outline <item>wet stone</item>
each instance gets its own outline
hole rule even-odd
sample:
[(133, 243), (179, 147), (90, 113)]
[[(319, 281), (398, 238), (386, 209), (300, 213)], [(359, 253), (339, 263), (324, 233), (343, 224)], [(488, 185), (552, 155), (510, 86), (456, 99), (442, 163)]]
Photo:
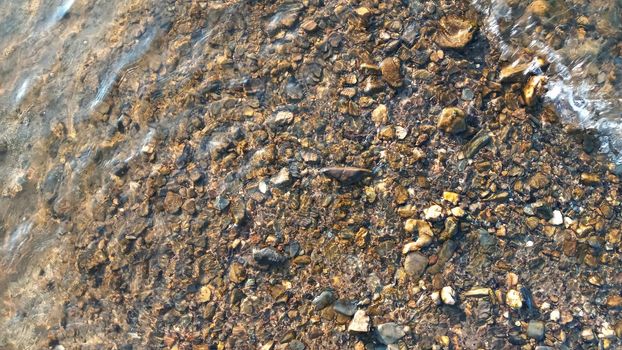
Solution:
[(459, 49), (463, 48), (472, 40), (476, 27), (475, 22), (453, 16), (442, 17), (439, 23), (439, 28), (435, 36), (435, 41), (440, 47), (444, 48)]
[(214, 208), (220, 211), (224, 211), (229, 205), (230, 203), (229, 199), (226, 198), (218, 195), (214, 201)]
[(285, 257), (272, 248), (267, 247), (262, 249), (257, 250), (253, 250), (253, 258), (259, 265), (263, 265), (276, 266), (285, 263), (286, 259)]
[(402, 78), (400, 64), (400, 60), (395, 57), (388, 57), (383, 60), (379, 65), (382, 73), (383, 80), (387, 82), (391, 87), (396, 88), (402, 86)]
[(370, 317), (366, 314), (364, 310), (358, 310), (354, 315), (348, 327), (348, 331), (352, 332), (361, 333), (365, 333), (370, 331)]
[(404, 268), (407, 274), (417, 279), (421, 277), (425, 271), (425, 270), (428, 265), (428, 258), (424, 255), (420, 253), (414, 252), (416, 253), (411, 253), (406, 256), (404, 263)]
[(404, 327), (398, 324), (391, 322), (387, 323), (381, 324), (377, 326), (377, 337), (379, 341), (383, 344), (387, 345), (394, 344), (406, 335), (404, 329)]
[(448, 107), (443, 110), (438, 118), (437, 127), (443, 131), (447, 133), (453, 134), (457, 134), (462, 132), (466, 130), (465, 113), (461, 109), (454, 107)]
[(330, 167), (328, 168), (324, 168), (320, 171), (324, 174), (342, 183), (347, 185), (352, 184), (359, 182), (366, 177), (371, 176), (372, 172), (366, 169), (353, 167)]
[(164, 200), (164, 209), (168, 212), (172, 214), (178, 212), (181, 207), (183, 203), (183, 199), (179, 194), (172, 192), (168, 192)]
[(472, 138), (465, 146), (463, 151), (466, 158), (472, 158), (484, 147), (490, 143), (492, 139), (490, 134), (482, 129), (481, 131)]
[(357, 303), (352, 301), (346, 300), (338, 300), (334, 303), (333, 307), (335, 311), (341, 314), (348, 316), (353, 316), (357, 310)]
[(270, 179), (270, 182), (277, 187), (285, 187), (291, 184), (292, 180), (293, 180), (291, 176), (289, 168), (285, 167), (284, 167), (274, 176)]
[(316, 310), (321, 310), (326, 307), (330, 305), (336, 300), (335, 293), (331, 292), (333, 291), (325, 290), (319, 295), (313, 299), (312, 303), (315, 307)]
[(528, 325), (527, 332), (528, 337), (536, 340), (539, 341), (544, 339), (545, 327), (544, 322), (540, 321), (530, 321)]
[(285, 126), (289, 124), (293, 121), (294, 117), (293, 113), (289, 111), (280, 111), (274, 114), (266, 120), (267, 125), (273, 128), (281, 127)]

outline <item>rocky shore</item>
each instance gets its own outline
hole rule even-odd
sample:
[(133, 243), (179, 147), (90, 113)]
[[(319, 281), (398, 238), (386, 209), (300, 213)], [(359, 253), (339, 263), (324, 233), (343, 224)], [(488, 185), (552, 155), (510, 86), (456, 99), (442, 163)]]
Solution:
[[(65, 141), (69, 125), (56, 125), (54, 163), (36, 184), (41, 227), (59, 227), (48, 248), (32, 257), (31, 266), (5, 281), (0, 316), (0, 347), (8, 349), (294, 349), (615, 349), (622, 346), (622, 302), (620, 169), (599, 153), (595, 134), (563, 125), (553, 107), (542, 102), (545, 74), (532, 70), (536, 61), (545, 72), (547, 63), (525, 50), (524, 66), (509, 66), (482, 32), (479, 14), (463, 1), (304, 1), (298, 2), (191, 2), (173, 5), (174, 18), (149, 51), (84, 122), (73, 126), (80, 135), (103, 135), (82, 172), (72, 177), (69, 162), (84, 155), (78, 143)], [(184, 75), (177, 65), (199, 39), (205, 43), (197, 71)], [(71, 200), (62, 192), (70, 178), (75, 192)]]

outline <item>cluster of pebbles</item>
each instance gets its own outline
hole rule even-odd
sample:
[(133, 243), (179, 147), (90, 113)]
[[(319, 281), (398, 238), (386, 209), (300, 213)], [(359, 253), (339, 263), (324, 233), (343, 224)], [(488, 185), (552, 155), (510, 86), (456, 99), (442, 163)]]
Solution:
[[(28, 341), (11, 328), (35, 317), (23, 308), (34, 303), (16, 291), (30, 288), (17, 282), (9, 285), (3, 297), (9, 307), (1, 314), (0, 323), (7, 329), (0, 342), (8, 350), (36, 341), (35, 348), (70, 349), (294, 349), (614, 349), (622, 344), (620, 169), (598, 153), (595, 136), (561, 124), (555, 110), (541, 102), (543, 77), (503, 61), (478, 28), (478, 14), (463, 1), (327, 1), (307, 0), (299, 2), (204, 2), (176, 5), (179, 15), (152, 49), (156, 54), (138, 62), (131, 75), (117, 85), (87, 123), (107, 132), (99, 148), (97, 167), (107, 167), (105, 180), (93, 185), (84, 174), (81, 201), (71, 206), (53, 188), (46, 192), (46, 213), (66, 230), (29, 277), (29, 285), (40, 289), (48, 304)], [(175, 75), (179, 59), (188, 49), (199, 27), (211, 25), (201, 67), (190, 76)], [(104, 161), (129, 144), (140, 144), (137, 154), (122, 162)], [(70, 156), (61, 147), (55, 160), (60, 164)], [(156, 76), (175, 76), (164, 83)]]

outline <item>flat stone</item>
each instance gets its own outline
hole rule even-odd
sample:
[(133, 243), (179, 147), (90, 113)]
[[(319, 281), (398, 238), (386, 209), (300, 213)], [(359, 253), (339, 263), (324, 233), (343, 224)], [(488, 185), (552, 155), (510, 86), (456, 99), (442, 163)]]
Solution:
[(266, 120), (266, 122), (269, 126), (273, 128), (286, 126), (292, 122), (294, 118), (294, 114), (292, 112), (288, 111), (280, 111), (275, 114), (274, 114)]
[(266, 247), (267, 248), (253, 250), (253, 258), (258, 264), (263, 265), (279, 265), (285, 262), (286, 258), (282, 255), (272, 248)]
[(529, 337), (538, 341), (544, 339), (545, 326), (543, 321), (530, 321), (528, 325), (527, 332), (528, 337)]
[(447, 133), (453, 134), (457, 134), (462, 132), (466, 130), (465, 112), (459, 108), (453, 107), (444, 108), (438, 118), (437, 127), (441, 130)]
[(445, 305), (455, 305), (456, 303), (456, 296), (455, 292), (451, 286), (446, 286), (442, 288), (440, 293), (441, 299)]
[(181, 207), (183, 202), (183, 198), (178, 194), (173, 192), (168, 192), (164, 200), (164, 209), (169, 213), (174, 213), (178, 212)]
[(290, 184), (291, 184), (292, 180), (292, 178), (289, 170), (287, 167), (283, 167), (277, 174), (270, 179), (271, 183), (278, 187), (285, 187)]
[(335, 294), (331, 291), (326, 290), (328, 291), (324, 291), (319, 295), (313, 299), (312, 304), (315, 306), (316, 310), (320, 310), (330, 305), (334, 302), (336, 298)]
[(390, 323), (385, 323), (377, 326), (377, 337), (380, 342), (386, 345), (394, 344), (395, 343), (405, 336), (404, 327), (392, 322), (388, 322)]
[(357, 310), (352, 319), (348, 327), (348, 331), (352, 332), (363, 333), (369, 332), (370, 328), (370, 317), (366, 314), (364, 310)]
[(400, 60), (396, 57), (387, 57), (379, 64), (382, 75), (382, 79), (388, 83), (391, 87), (396, 88), (402, 86), (402, 80), (400, 64)]
[(367, 169), (352, 167), (330, 167), (321, 169), (321, 173), (339, 181), (344, 184), (352, 184), (356, 183), (360, 181), (366, 177), (371, 176), (372, 172)]
[(416, 253), (411, 253), (406, 256), (404, 263), (404, 268), (407, 274), (417, 279), (421, 278), (425, 271), (428, 265), (428, 258), (424, 255), (420, 253), (414, 252)]
[(217, 196), (215, 200), (214, 201), (214, 208), (220, 211), (222, 211), (226, 209), (229, 206), (230, 202), (227, 198), (221, 196)]
[(333, 306), (334, 310), (339, 313), (348, 316), (352, 316), (356, 313), (357, 309), (357, 303), (352, 301), (346, 300), (337, 300)]

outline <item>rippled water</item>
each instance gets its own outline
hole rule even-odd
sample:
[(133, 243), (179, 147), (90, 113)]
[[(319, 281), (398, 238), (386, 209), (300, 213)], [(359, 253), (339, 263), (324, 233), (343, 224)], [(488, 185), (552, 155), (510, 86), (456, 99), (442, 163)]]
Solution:
[(486, 34), (501, 50), (503, 58), (512, 63), (517, 63), (537, 57), (543, 58), (547, 64), (539, 74), (544, 74), (548, 78), (546, 100), (556, 106), (565, 122), (586, 129), (599, 130), (602, 142), (601, 151), (612, 155), (618, 162), (622, 161), (622, 17), (622, 0), (579, 1), (563, 0), (550, 1), (540, 0), (529, 1), (503, 0), (472, 0), (472, 4), (481, 12)]
[[(175, 122), (175, 116), (145, 122), (149, 127), (123, 131), (128, 137), (117, 138), (113, 131), (123, 129), (127, 115), (180, 86), (205, 64), (210, 39), (218, 35), (233, 15), (239, 12), (236, 2), (215, 3), (201, 28), (193, 29), (185, 42), (161, 42), (171, 22), (181, 18), (174, 1), (140, 0), (0, 0), (0, 173), (0, 263), (5, 270), (0, 276), (0, 291), (6, 277), (18, 275), (46, 247), (49, 240), (70, 230), (63, 219), (71, 212), (85, 211), (104, 192), (113, 172), (120, 171)], [(602, 150), (622, 162), (622, 20), (622, 1), (541, 1), (470, 0), (481, 15), (482, 29), (509, 64), (527, 62), (541, 56), (547, 64), (535, 73), (547, 76), (546, 102), (556, 106), (566, 123), (599, 131), (602, 139)], [(111, 95), (132, 95), (136, 104), (111, 107), (105, 99)], [(267, 31), (291, 12), (287, 9), (268, 21)], [(240, 83), (239, 77), (221, 77), (223, 82), (234, 85)], [(98, 117), (109, 118), (107, 129), (96, 123)], [(146, 92), (144, 86), (155, 84), (158, 88)]]

